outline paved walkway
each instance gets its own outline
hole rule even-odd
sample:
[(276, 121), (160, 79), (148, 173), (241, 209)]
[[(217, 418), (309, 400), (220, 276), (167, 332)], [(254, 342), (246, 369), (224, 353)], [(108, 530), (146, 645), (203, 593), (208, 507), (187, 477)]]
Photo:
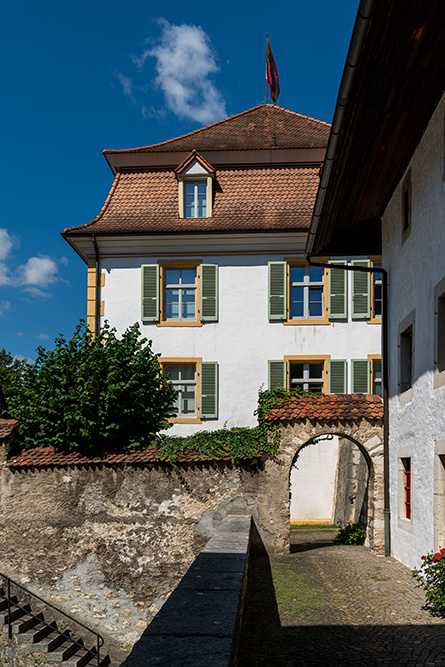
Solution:
[(282, 557), (257, 549), (251, 559), (239, 667), (250, 667), (266, 665), (276, 667), (345, 665), (350, 666), (411, 665), (431, 667), (445, 664), (445, 620), (431, 616), (429, 612), (422, 609), (424, 602), (423, 592), (416, 588), (410, 570), (393, 559), (375, 555), (365, 548), (336, 545), (328, 541), (332, 536), (326, 531), (292, 531), (293, 552)]

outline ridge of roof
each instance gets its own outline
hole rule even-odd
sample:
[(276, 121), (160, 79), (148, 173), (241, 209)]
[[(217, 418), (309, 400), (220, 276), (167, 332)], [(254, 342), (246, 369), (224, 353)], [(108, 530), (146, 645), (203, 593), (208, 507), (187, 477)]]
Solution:
[(127, 149), (106, 149), (102, 151), (104, 156), (120, 153), (142, 152), (151, 149), (170, 145), (179, 140), (195, 136), (200, 133), (224, 124), (253, 112), (262, 109), (269, 110), (275, 110), (317, 123), (330, 128), (331, 124), (326, 122), (294, 111), (274, 104), (266, 104), (264, 103), (238, 113), (228, 117), (197, 129), (185, 134), (164, 141), (149, 145)]

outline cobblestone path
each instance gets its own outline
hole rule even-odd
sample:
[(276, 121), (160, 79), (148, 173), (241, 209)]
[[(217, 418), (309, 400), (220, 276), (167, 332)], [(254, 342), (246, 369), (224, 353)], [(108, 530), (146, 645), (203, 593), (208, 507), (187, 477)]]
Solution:
[(256, 549), (251, 558), (244, 622), (241, 640), (239, 667), (269, 666), (278, 667), (343, 665), (348, 666), (412, 665), (429, 667), (445, 665), (445, 619), (432, 617), (423, 607), (424, 602), (423, 592), (416, 588), (410, 570), (394, 559), (377, 556), (364, 547), (338, 546), (329, 541), (331, 536), (327, 531), (314, 532), (293, 531), (292, 553), (280, 556)]

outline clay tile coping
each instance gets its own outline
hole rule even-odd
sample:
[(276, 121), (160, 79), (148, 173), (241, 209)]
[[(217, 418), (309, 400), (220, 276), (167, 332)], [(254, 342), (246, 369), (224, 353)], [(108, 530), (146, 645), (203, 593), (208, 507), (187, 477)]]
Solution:
[(364, 419), (372, 421), (383, 419), (383, 402), (381, 397), (376, 395), (345, 394), (343, 395), (324, 395), (315, 397), (295, 396), (286, 400), (270, 413), (266, 418), (271, 421), (286, 421), (307, 419), (321, 421), (353, 421)]
[[(63, 452), (55, 450), (51, 447), (24, 448), (13, 456), (6, 464), (11, 468), (36, 468), (90, 465), (153, 465), (161, 463), (170, 463), (169, 459), (160, 459), (158, 446), (148, 446), (141, 448), (135, 449), (120, 453), (103, 454), (99, 456), (86, 456), (76, 452)], [(195, 463), (213, 461), (231, 461), (230, 455), (212, 456), (204, 455), (199, 452), (190, 450), (178, 456), (175, 462), (179, 464), (184, 463)]]
[(18, 424), (18, 421), (14, 419), (0, 419), (0, 439), (6, 438), (11, 434)]

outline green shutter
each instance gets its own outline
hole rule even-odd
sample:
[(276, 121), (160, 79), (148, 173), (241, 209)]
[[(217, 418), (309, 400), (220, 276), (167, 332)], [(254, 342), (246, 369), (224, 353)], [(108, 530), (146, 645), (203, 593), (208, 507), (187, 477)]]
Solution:
[(329, 360), (328, 370), (329, 386), (329, 394), (343, 394), (347, 393), (347, 364), (346, 360)]
[(287, 268), (286, 262), (269, 262), (268, 266), (269, 270), (269, 293), (268, 297), (269, 305), (268, 315), (270, 320), (286, 320), (287, 302), (286, 278)]
[(218, 366), (217, 362), (202, 362), (200, 365), (200, 417), (207, 419), (216, 419), (218, 416)]
[(141, 318), (143, 322), (154, 322), (159, 320), (159, 265), (142, 265), (141, 269), (142, 279), (142, 313)]
[(283, 360), (268, 360), (268, 388), (279, 387), (286, 388), (287, 385), (286, 380), (286, 362)]
[[(366, 319), (370, 318), (370, 274), (368, 273), (352, 271), (352, 319)], [(351, 260), (351, 266), (357, 266), (370, 267), (370, 260)]]
[(369, 386), (370, 374), (370, 364), (368, 359), (353, 359), (351, 362), (351, 393), (356, 393), (369, 394), (370, 392)]
[[(337, 269), (333, 268), (329, 270), (329, 302), (328, 313), (329, 319), (343, 319), (347, 318), (347, 271), (342, 269)], [(348, 263), (344, 260), (335, 260), (328, 263), (335, 265), (345, 265)]]
[(218, 317), (218, 265), (202, 264), (200, 268), (200, 313), (202, 321), (217, 321)]

